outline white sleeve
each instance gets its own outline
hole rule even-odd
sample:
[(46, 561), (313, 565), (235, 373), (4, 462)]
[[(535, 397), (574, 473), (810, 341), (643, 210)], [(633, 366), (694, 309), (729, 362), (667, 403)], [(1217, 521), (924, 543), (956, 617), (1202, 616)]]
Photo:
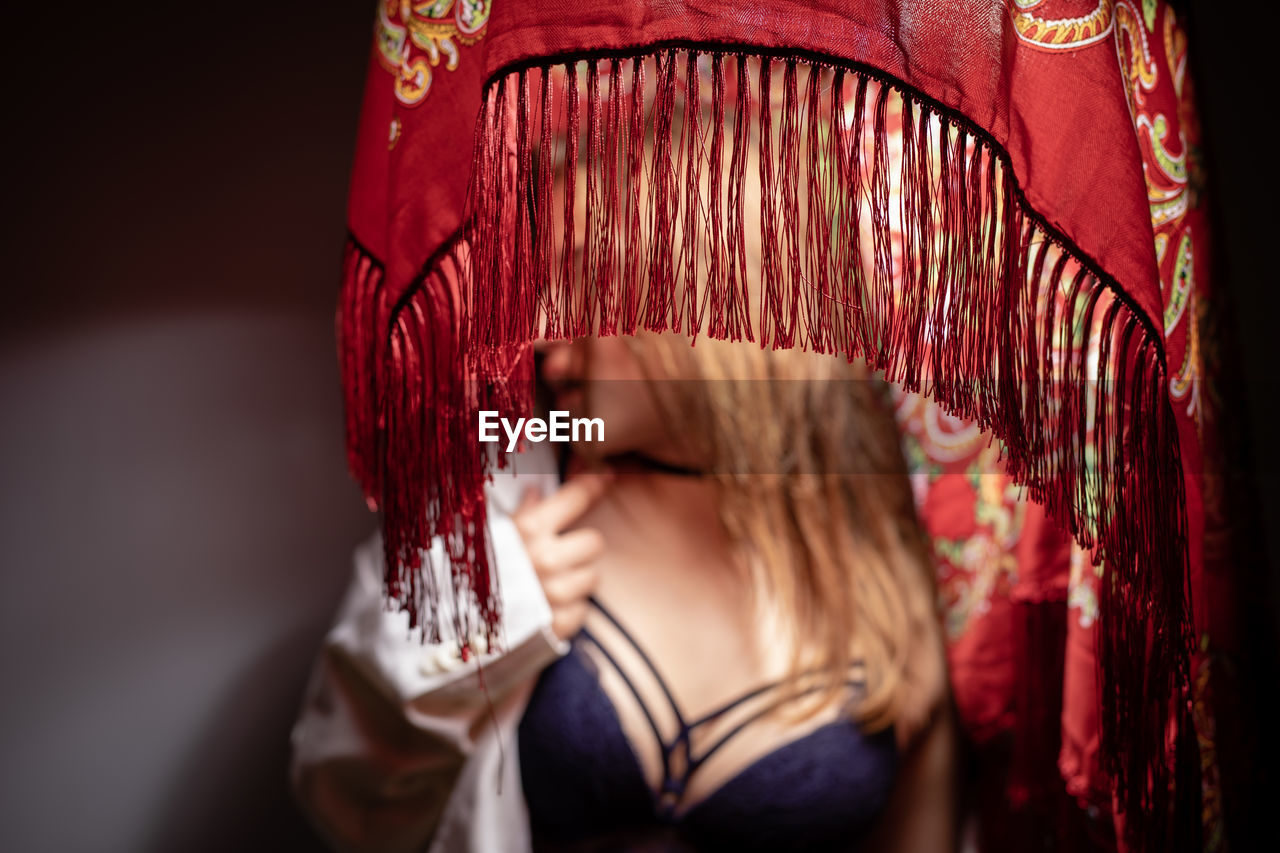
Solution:
[[(336, 850), (423, 850), (432, 837), (452, 789), (480, 733), (488, 723), (489, 701), (497, 706), (519, 686), (528, 684), (546, 665), (569, 648), (551, 632), (551, 612), (510, 516), (521, 490), (551, 475), (500, 473), (487, 491), (489, 524), (503, 609), (503, 652), (479, 655), (487, 698), (477, 675), (477, 661), (462, 662), (453, 639), (433, 645), (410, 633), (407, 614), (384, 609), (382, 544), (377, 534), (356, 549), (353, 581), (317, 660), (292, 735), (291, 782), (300, 804)], [(438, 571), (445, 569), (436, 546), (430, 563)]]

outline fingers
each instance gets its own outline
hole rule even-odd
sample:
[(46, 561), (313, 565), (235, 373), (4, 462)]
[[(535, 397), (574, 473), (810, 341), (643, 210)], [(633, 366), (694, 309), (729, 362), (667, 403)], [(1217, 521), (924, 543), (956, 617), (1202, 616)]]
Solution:
[(606, 491), (611, 475), (607, 474), (581, 475), (570, 480), (552, 495), (537, 501), (522, 501), (513, 518), (518, 529), (526, 540), (562, 531), (583, 515)]
[(559, 536), (538, 538), (529, 543), (527, 548), (531, 562), (540, 574), (552, 573), (593, 561), (603, 553), (605, 543), (602, 535), (595, 529), (579, 529)]
[(551, 610), (553, 632), (562, 639), (568, 639), (580, 629), (587, 615), (587, 600), (598, 584), (599, 572), (594, 565), (605, 549), (604, 537), (595, 529), (569, 529), (605, 492), (612, 477), (607, 474), (583, 474), (572, 478), (553, 494), (543, 497), (537, 488), (529, 488), (523, 494), (518, 508), (512, 516)]
[(599, 574), (593, 568), (579, 567), (543, 577), (542, 584), (544, 593), (553, 610), (564, 607), (572, 607), (585, 600), (596, 590)]

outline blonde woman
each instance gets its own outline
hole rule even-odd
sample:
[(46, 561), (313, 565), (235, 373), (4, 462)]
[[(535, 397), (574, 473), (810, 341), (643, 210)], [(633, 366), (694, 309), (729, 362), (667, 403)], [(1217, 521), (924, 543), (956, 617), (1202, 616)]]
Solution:
[(546, 345), (540, 368), (556, 409), (603, 419), (605, 440), (572, 445), (567, 479), (515, 476), (518, 504), (496, 507), (495, 544), (509, 614), (519, 621), (510, 651), (483, 661), (484, 690), (461, 660), (443, 666), (452, 677), (440, 688), (396, 681), (406, 662), (439, 652), (410, 640), (390, 651), (358, 640), (359, 630), (395, 617), (378, 610), (376, 577), (336, 627), (312, 691), (333, 718), (341, 716), (364, 745), (321, 761), (316, 712), (295, 731), (295, 777), (303, 802), (334, 841), (359, 849), (500, 849), (591, 850), (949, 850), (956, 844), (952, 733), (927, 554), (917, 522), (890, 412), (863, 367), (828, 357), (672, 337), (643, 336)]
[[(952, 727), (927, 548), (916, 518), (892, 415), (863, 365), (830, 356), (672, 335), (644, 334), (543, 344), (539, 371), (553, 409), (602, 420), (605, 440), (572, 444), (562, 483), (539, 443), (515, 458), (516, 476), (500, 474), (488, 494), (490, 532), (504, 604), (506, 651), (466, 662), (452, 655), (453, 643), (425, 644), (410, 636), (403, 616), (382, 610), (380, 548), (372, 541), (357, 556), (357, 580), (319, 662), (295, 736), (294, 782), (302, 803), (332, 842), (347, 849), (413, 850), (849, 850), (947, 851), (956, 845)], [(745, 199), (748, 269), (760, 270), (762, 218), (757, 187)], [(752, 272), (750, 310), (760, 307), (761, 279)], [(572, 190), (582, 199), (589, 181), (580, 173)], [(562, 222), (552, 219), (553, 244), (560, 245)], [(579, 252), (587, 223), (575, 223)], [(748, 182), (758, 173), (753, 149)]]

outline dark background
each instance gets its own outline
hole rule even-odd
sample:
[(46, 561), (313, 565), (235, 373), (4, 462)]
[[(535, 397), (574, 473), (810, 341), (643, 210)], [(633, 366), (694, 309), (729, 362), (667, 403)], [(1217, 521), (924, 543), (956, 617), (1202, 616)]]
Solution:
[[(333, 326), (348, 177), (374, 4), (237, 2), (173, 8), (139, 4), (56, 6), (38, 3), (31, 20), (5, 16), (4, 269), (0, 281), (0, 633), (0, 842), (6, 850), (107, 851), (311, 849), (317, 844), (291, 803), (286, 783), (287, 739), (309, 664), (349, 574), (351, 548), (375, 527), (345, 469)], [(1241, 402), (1230, 489), (1264, 535), (1241, 557), (1242, 584), (1260, 616), (1249, 629), (1262, 644), (1279, 611), (1275, 570), (1280, 552), (1280, 462), (1276, 441), (1277, 275), (1265, 265), (1276, 246), (1273, 107), (1267, 101), (1270, 27), (1226, 5), (1196, 0), (1192, 35), (1212, 181), (1220, 213), (1219, 253), (1230, 333), (1240, 355), (1228, 382)], [(1274, 682), (1262, 671), (1254, 679), (1274, 709)]]

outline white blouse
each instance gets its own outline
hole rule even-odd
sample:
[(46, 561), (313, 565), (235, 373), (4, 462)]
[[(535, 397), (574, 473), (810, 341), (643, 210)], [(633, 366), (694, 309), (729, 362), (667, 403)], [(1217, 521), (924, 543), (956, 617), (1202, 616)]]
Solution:
[[(301, 806), (334, 849), (357, 851), (527, 851), (530, 847), (528, 816), (522, 790), (514, 734), (536, 678), (543, 668), (570, 648), (551, 631), (551, 612), (511, 517), (525, 487), (541, 485), (548, 494), (556, 482), (552, 467), (537, 446), (519, 458), (523, 474), (498, 472), (486, 491), (489, 525), (503, 607), (504, 654), (479, 654), (486, 695), (477, 676), (477, 661), (462, 662), (454, 639), (446, 635), (440, 643), (423, 643), (420, 631), (409, 632), (407, 613), (387, 611), (383, 598), (383, 559), (381, 537), (377, 533), (355, 550), (353, 581), (317, 658), (292, 735), (291, 783)], [(430, 550), (441, 589), (448, 589), (439, 542)], [(449, 609), (443, 610), (441, 624), (450, 624)]]

